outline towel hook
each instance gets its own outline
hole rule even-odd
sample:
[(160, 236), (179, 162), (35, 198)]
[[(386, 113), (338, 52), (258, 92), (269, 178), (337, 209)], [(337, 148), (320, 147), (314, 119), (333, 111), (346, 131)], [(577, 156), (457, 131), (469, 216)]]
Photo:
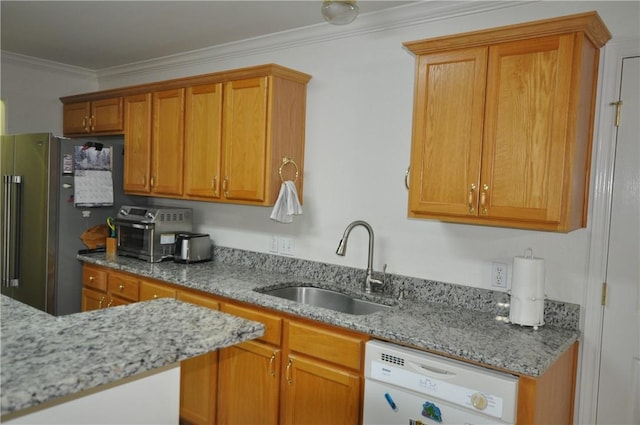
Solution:
[(297, 180), (299, 176), (299, 171), (298, 166), (294, 160), (290, 158), (286, 157), (282, 157), (282, 162), (279, 168), (279, 174), (282, 182), (284, 182), (285, 181), (282, 175), (282, 171), (285, 166), (291, 164), (295, 169), (295, 177), (293, 181), (295, 183)]

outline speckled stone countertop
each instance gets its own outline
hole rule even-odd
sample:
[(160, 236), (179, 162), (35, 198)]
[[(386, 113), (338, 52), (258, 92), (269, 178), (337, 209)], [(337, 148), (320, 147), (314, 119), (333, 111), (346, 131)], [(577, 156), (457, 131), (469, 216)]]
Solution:
[[(103, 253), (77, 256), (82, 261), (133, 273), (235, 300), (241, 301), (368, 334), (373, 337), (414, 346), (419, 348), (500, 369), (519, 375), (540, 376), (581, 336), (576, 329), (545, 325), (537, 330), (496, 320), (496, 314), (443, 303), (425, 301), (415, 294), (413, 286), (405, 291), (413, 297), (402, 300), (390, 295), (368, 296), (360, 292), (358, 288), (325, 280), (303, 277), (298, 274), (283, 273), (265, 269), (264, 264), (258, 267), (254, 264), (248, 265), (228, 262), (229, 258), (205, 263), (185, 265), (173, 262), (149, 263), (126, 257), (107, 258)], [(367, 315), (358, 316), (311, 306), (264, 294), (260, 292), (271, 288), (291, 286), (293, 284), (326, 287), (391, 305), (391, 309)], [(281, 262), (288, 259), (272, 258), (278, 263), (276, 269), (286, 269)], [(246, 254), (233, 253), (244, 259)]]
[(264, 334), (263, 324), (172, 299), (162, 299), (59, 317), (55, 317), (3, 295), (1, 300), (1, 416), (2, 420), (21, 410), (107, 384), (151, 370), (174, 364), (179, 361), (258, 337)]

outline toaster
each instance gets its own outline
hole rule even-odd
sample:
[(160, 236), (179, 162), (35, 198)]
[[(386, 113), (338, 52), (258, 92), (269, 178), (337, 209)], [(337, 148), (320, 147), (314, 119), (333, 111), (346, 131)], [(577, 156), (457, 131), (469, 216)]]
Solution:
[(212, 248), (209, 234), (184, 232), (176, 234), (174, 261), (180, 263), (194, 263), (208, 261), (212, 260)]

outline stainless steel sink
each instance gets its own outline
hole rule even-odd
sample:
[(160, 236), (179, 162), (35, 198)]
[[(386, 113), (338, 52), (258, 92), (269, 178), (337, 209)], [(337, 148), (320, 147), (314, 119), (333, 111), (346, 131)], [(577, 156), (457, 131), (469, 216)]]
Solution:
[(307, 286), (292, 286), (288, 287), (259, 291), (264, 294), (294, 301), (305, 304), (354, 315), (366, 315), (392, 308), (390, 306), (356, 298), (333, 290)]

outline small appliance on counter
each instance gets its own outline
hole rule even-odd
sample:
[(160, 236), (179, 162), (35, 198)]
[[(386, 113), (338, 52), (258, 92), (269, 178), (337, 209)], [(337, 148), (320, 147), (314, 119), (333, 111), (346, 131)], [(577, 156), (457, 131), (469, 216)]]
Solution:
[(177, 234), (192, 231), (192, 210), (187, 208), (150, 207), (130, 206), (121, 206), (115, 221), (117, 237), (117, 254), (141, 259), (150, 262), (157, 262), (174, 257)]
[(209, 234), (184, 232), (176, 235), (174, 258), (175, 262), (188, 264), (193, 263), (209, 261), (212, 259), (212, 248)]

